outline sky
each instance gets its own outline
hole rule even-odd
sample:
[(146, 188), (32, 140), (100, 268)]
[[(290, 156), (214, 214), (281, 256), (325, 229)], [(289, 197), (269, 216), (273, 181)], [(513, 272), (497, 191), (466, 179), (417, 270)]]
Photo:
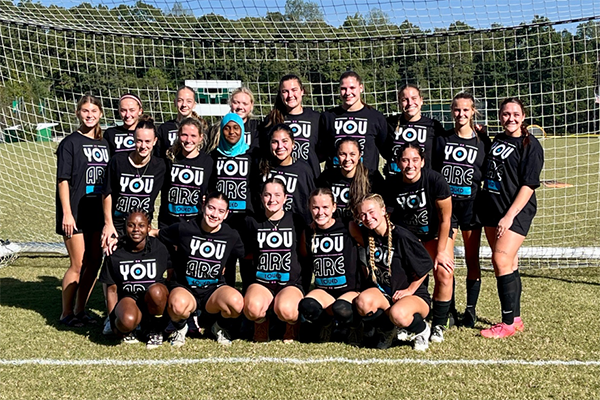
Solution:
[[(342, 25), (347, 16), (357, 13), (366, 14), (373, 8), (379, 9), (387, 15), (392, 23), (398, 24), (407, 20), (423, 29), (444, 28), (457, 20), (479, 29), (488, 28), (495, 23), (505, 26), (514, 26), (524, 22), (529, 22), (537, 15), (546, 17), (553, 21), (568, 21), (600, 15), (600, 1), (596, 0), (542, 0), (455, 0), (451, 1), (445, 0), (405, 0), (401, 1), (381, 0), (311, 0), (319, 6), (329, 24), (335, 26)], [(263, 16), (268, 12), (284, 12), (286, 0), (177, 0), (186, 8), (190, 9), (197, 16), (212, 13), (219, 14), (231, 19), (237, 19), (247, 16)], [(88, 0), (93, 6), (104, 5), (112, 8), (121, 4), (134, 5), (137, 0)], [(176, 0), (144, 0), (144, 2), (167, 11), (171, 9)], [(68, 8), (83, 2), (76, 0), (40, 0), (43, 5), (55, 4)], [(574, 30), (578, 23), (571, 23), (555, 27), (559, 30), (566, 29)]]

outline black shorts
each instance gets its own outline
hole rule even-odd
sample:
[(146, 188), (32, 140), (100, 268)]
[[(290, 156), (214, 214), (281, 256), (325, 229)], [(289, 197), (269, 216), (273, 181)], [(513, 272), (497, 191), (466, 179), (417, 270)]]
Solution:
[(225, 283), (220, 283), (209, 285), (205, 287), (200, 288), (192, 289), (184, 285), (177, 282), (172, 282), (169, 286), (169, 291), (175, 288), (180, 287), (186, 289), (195, 299), (197, 304), (196, 309), (200, 311), (200, 313), (206, 313), (206, 305), (213, 293), (220, 287), (225, 285)]
[(452, 204), (452, 220), (451, 225), (453, 229), (459, 228), (463, 231), (469, 231), (482, 228), (475, 210), (475, 202), (472, 200), (464, 200), (462, 201), (454, 201)]
[[(413, 295), (418, 297), (425, 301), (430, 309), (431, 307), (431, 296), (428, 290), (429, 277), (427, 277), (421, 286), (419, 286)], [(380, 286), (376, 285), (372, 282), (371, 282), (366, 285), (366, 288), (374, 287), (379, 289), (384, 296), (389, 302), (391, 307), (394, 303), (392, 299), (393, 293), (391, 293), (391, 288), (388, 287), (384, 288)]]
[(324, 291), (335, 299), (337, 299), (343, 295), (344, 294), (350, 292), (359, 292), (358, 288), (357, 290), (352, 290), (348, 288), (338, 289), (330, 289), (322, 287), (315, 287), (315, 289), (319, 289)]
[[(512, 224), (509, 230), (514, 232), (523, 236), (527, 236), (529, 230), (536, 213), (536, 209), (528, 204), (517, 215), (514, 219)], [(496, 212), (488, 212), (490, 213), (481, 214), (482, 225), (488, 227), (497, 227), (500, 220), (504, 215)]]
[(304, 297), (305, 293), (301, 284), (289, 284), (289, 283), (285, 285), (271, 284), (267, 284), (260, 282), (253, 282), (260, 285), (264, 287), (270, 291), (274, 298), (279, 292), (280, 292), (284, 289), (291, 286), (291, 287), (295, 287), (299, 289)]

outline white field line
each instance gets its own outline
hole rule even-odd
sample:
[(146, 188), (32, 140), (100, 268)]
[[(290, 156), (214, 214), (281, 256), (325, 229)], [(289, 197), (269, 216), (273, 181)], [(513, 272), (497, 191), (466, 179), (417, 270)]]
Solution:
[(407, 364), (428, 365), (502, 366), (506, 365), (529, 366), (585, 366), (600, 366), (600, 360), (579, 361), (575, 360), (536, 360), (532, 361), (515, 359), (502, 360), (468, 359), (444, 360), (413, 359), (409, 358), (397, 359), (381, 359), (377, 358), (363, 359), (337, 358), (310, 358), (306, 359), (292, 358), (258, 357), (254, 358), (248, 357), (237, 357), (223, 358), (217, 357), (215, 358), (183, 359), (120, 360), (116, 359), (92, 359), (70, 360), (48, 359), (0, 359), (0, 365), (7, 366), (41, 365), (58, 366), (159, 366), (201, 364), (259, 364), (263, 363), (299, 365), (316, 364), (344, 364), (363, 365), (374, 364), (397, 365)]

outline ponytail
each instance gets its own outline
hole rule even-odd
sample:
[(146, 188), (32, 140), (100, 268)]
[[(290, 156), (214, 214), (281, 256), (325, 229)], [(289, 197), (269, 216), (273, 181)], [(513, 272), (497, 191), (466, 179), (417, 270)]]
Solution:
[[(501, 104), (499, 108), (500, 115), (502, 111), (507, 104), (512, 103), (517, 104), (521, 109), (524, 118), (526, 114), (525, 111), (525, 106), (523, 102), (519, 98), (513, 97), (507, 97)], [(530, 133), (525, 123), (521, 123), (521, 136), (523, 136), (523, 140), (522, 143), (525, 148), (530, 142)]]

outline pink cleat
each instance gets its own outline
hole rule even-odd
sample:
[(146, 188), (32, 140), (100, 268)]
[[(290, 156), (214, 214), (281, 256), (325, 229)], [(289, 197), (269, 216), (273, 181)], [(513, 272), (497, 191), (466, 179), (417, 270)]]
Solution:
[(481, 336), (488, 338), (493, 338), (495, 339), (509, 337), (514, 335), (516, 331), (515, 328), (515, 324), (509, 325), (504, 323), (500, 323), (495, 325), (488, 329), (481, 330)]
[(519, 332), (523, 332), (524, 330), (524, 324), (521, 318), (522, 317), (515, 317), (514, 319), (514, 323), (515, 331)]

